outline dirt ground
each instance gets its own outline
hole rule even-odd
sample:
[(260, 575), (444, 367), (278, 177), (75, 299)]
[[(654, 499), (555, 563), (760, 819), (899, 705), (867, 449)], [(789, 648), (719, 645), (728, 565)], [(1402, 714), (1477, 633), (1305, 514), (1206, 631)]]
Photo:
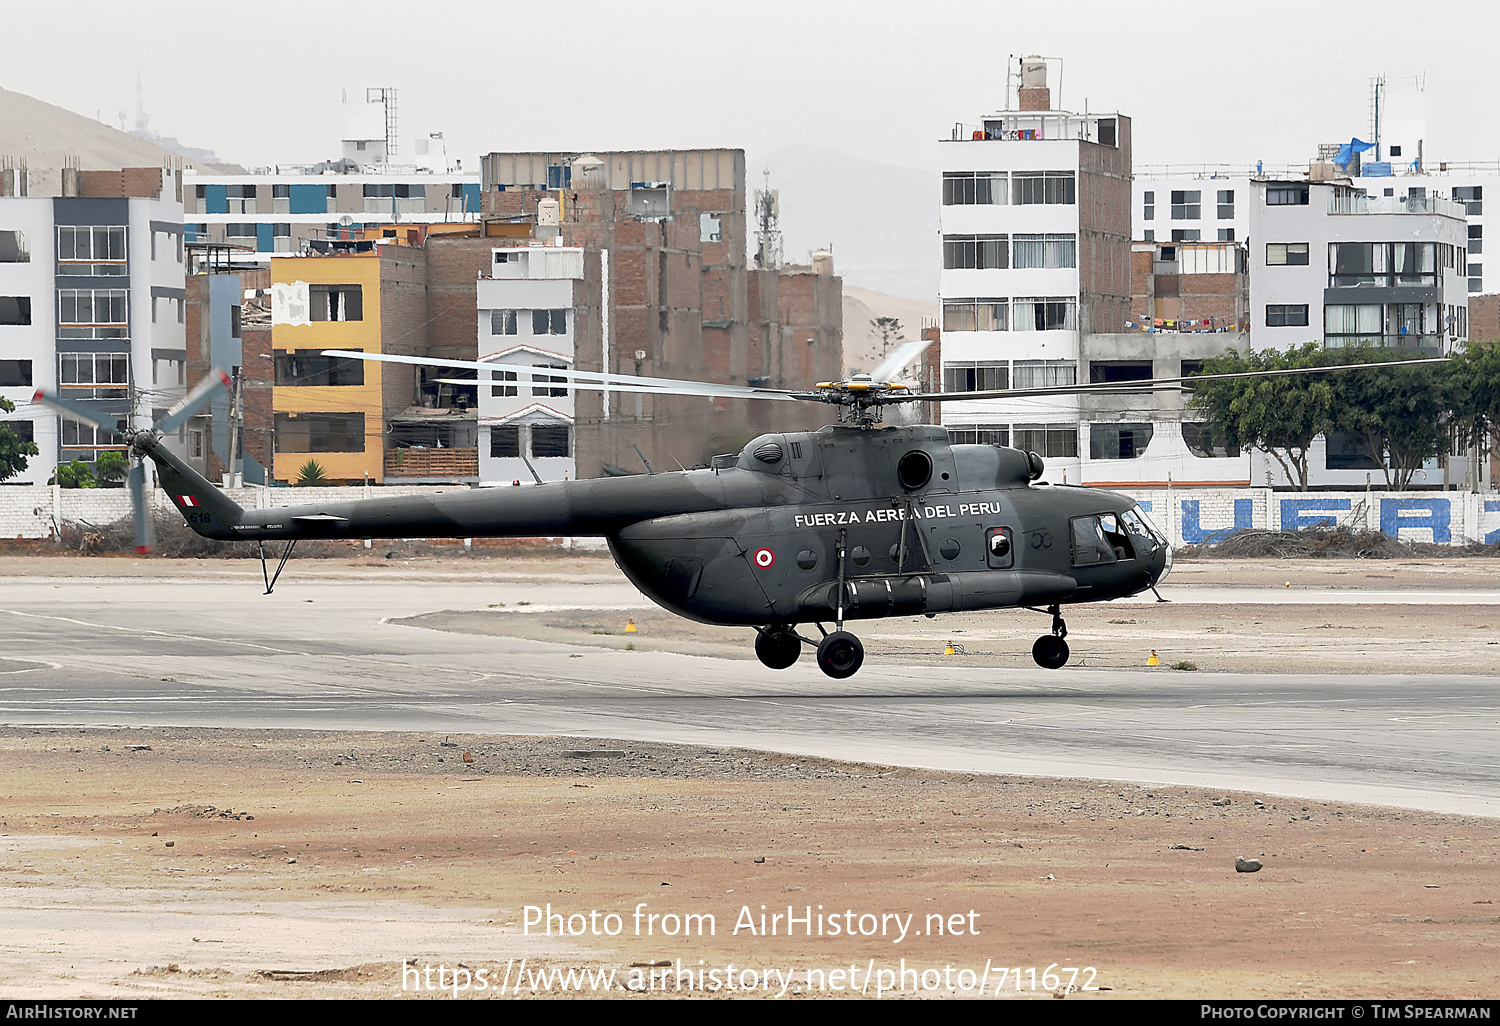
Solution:
[[(183, 729), (7, 728), (0, 728), (0, 992), (11, 998), (679, 996), (974, 996), (1042, 997), (1072, 988), (1067, 998), (1483, 998), (1500, 992), (1500, 822), (1231, 792), (1069, 780), (944, 774), (750, 752), (615, 740)], [(1454, 652), (1442, 668), (1494, 674), (1500, 606), (1376, 604), (1112, 605), (1069, 613), (1075, 657), (1139, 664), (1152, 637), (1164, 660), (1194, 658), (1208, 671), (1261, 665), (1388, 672), (1396, 652), (1416, 668), (1424, 635)], [(1388, 591), (1494, 589), (1489, 560), (1346, 563), (1178, 564), (1177, 586)], [(546, 612), (455, 610), (443, 630), (499, 625), (597, 644), (745, 650), (745, 640), (636, 608), (637, 636), (621, 635), (621, 610)], [(1035, 625), (1021, 613), (883, 623), (866, 634), (873, 653), (962, 639), (971, 659), (1023, 657)], [(321, 560), (320, 574), (372, 574), (387, 582), (481, 572), (502, 579), (615, 579), (607, 558), (391, 561)], [(258, 574), (260, 568), (216, 561), (40, 560), (0, 561), (0, 574)], [(1260, 872), (1236, 873), (1237, 857), (1261, 860)]]
[[(194, 730), (5, 730), (0, 733), (0, 874), (7, 891), (0, 989), (10, 997), (437, 997), (401, 966), (466, 967), (472, 996), (496, 997), (507, 968), (615, 970), (611, 994), (629, 998), (632, 966), (645, 987), (650, 968), (797, 970), (786, 996), (812, 996), (807, 969), (873, 971), (911, 969), (906, 996), (964, 993), (990, 965), (987, 989), (1018, 997), (1014, 969), (1021, 969), (1020, 997), (1066, 988), (1060, 967), (1080, 969), (1073, 997), (1472, 997), (1500, 992), (1500, 834), (1494, 821), (1241, 794), (1078, 781), (935, 774), (735, 751), (595, 740)], [(824, 917), (825, 935), (759, 935), (761, 909)], [(713, 915), (714, 935), (663, 936), (678, 916)], [(874, 936), (827, 936), (833, 914)], [(1238, 856), (1262, 860), (1260, 873), (1236, 873)], [(563, 916), (545, 935), (546, 907)]]

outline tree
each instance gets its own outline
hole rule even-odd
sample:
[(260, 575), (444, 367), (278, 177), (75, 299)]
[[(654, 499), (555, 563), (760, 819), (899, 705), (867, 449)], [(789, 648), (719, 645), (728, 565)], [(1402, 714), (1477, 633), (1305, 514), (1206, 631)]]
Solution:
[[(14, 430), (8, 427), (4, 422), (0, 422), (0, 482), (28, 469), (27, 457), (39, 455), (39, 450), (34, 442), (21, 440)], [(14, 403), (0, 395), (0, 412), (10, 413), (15, 411)]]
[[(1326, 374), (1291, 375), (1223, 380), (1198, 383), (1190, 407), (1203, 413), (1213, 434), (1233, 448), (1255, 448), (1273, 457), (1299, 490), (1307, 490), (1309, 473), (1307, 453), (1315, 437), (1335, 429), (1335, 392)], [(1204, 363), (1203, 374), (1215, 374), (1313, 367), (1345, 362), (1336, 351), (1326, 350), (1314, 342), (1288, 352), (1271, 350), (1243, 355), (1232, 352)]]
[(99, 486), (91, 464), (80, 460), (74, 460), (67, 463), (59, 463), (48, 485), (55, 484), (62, 488), (95, 488)]
[(1446, 455), (1452, 440), (1455, 412), (1462, 389), (1451, 365), (1400, 367), (1402, 361), (1419, 358), (1418, 354), (1385, 349), (1344, 349), (1342, 363), (1392, 363), (1392, 368), (1350, 371), (1329, 375), (1333, 393), (1333, 427), (1358, 447), (1362, 454), (1382, 468), (1387, 488), (1405, 490), (1426, 459)]
[(100, 487), (114, 487), (124, 482), (129, 472), (129, 463), (124, 454), (116, 449), (100, 452), (92, 467), (92, 473)]
[(881, 316), (870, 320), (871, 327), (880, 339), (880, 354), (882, 359), (889, 354), (891, 350), (907, 340), (904, 337), (904, 329), (898, 318)]

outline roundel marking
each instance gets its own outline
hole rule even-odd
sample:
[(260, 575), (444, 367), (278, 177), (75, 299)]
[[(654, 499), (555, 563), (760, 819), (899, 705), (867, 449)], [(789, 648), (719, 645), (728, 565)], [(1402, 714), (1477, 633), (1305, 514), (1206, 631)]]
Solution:
[(762, 569), (768, 569), (773, 566), (775, 559), (774, 552), (768, 548), (763, 547), (754, 551), (752, 558), (756, 566)]

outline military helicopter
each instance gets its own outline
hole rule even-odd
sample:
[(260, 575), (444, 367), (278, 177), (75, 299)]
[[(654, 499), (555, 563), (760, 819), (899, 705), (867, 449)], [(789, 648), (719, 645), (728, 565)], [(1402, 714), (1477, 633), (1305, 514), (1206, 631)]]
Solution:
[[(251, 510), (242, 508), (162, 445), (162, 438), (212, 397), (228, 378), (217, 370), (153, 427), (121, 431), (133, 460), (130, 483), (140, 549), (151, 545), (142, 460), (156, 463), (159, 482), (192, 529), (209, 539), (257, 541), (269, 595), (299, 540), (428, 537), (602, 536), (628, 579), (658, 604), (691, 620), (755, 628), (755, 654), (768, 668), (786, 669), (810, 646), (820, 669), (835, 680), (851, 677), (863, 665), (864, 648), (847, 621), (1020, 607), (1051, 617), (1051, 630), (1037, 638), (1031, 651), (1038, 666), (1057, 670), (1070, 658), (1062, 605), (1131, 596), (1155, 588), (1172, 568), (1172, 546), (1132, 497), (1098, 489), (1045, 483), (1039, 455), (996, 445), (952, 444), (943, 427), (882, 425), (882, 409), (897, 403), (1126, 391), (1179, 386), (1186, 378), (1006, 391), (922, 394), (895, 379), (927, 343), (905, 344), (871, 372), (799, 391), (548, 368), (577, 389), (828, 403), (840, 408), (841, 422), (815, 431), (761, 434), (738, 453), (715, 457), (706, 469), (537, 484), (526, 489), (485, 489)], [(493, 371), (494, 364), (327, 350), (325, 356)], [(116, 421), (79, 404), (39, 391), (34, 399), (112, 431)], [(286, 541), (274, 575), (269, 573), (264, 542)], [(1195, 380), (1288, 373), (1272, 371), (1195, 376)], [(818, 639), (800, 632), (805, 624), (817, 626)]]

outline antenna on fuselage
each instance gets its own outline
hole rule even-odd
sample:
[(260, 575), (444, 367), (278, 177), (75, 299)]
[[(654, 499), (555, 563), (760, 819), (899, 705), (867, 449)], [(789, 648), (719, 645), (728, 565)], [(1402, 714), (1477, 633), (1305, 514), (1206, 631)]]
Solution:
[(636, 443), (632, 443), (632, 446), (642, 460), (642, 461), (645, 466), (649, 476), (654, 476), (654, 470)]

